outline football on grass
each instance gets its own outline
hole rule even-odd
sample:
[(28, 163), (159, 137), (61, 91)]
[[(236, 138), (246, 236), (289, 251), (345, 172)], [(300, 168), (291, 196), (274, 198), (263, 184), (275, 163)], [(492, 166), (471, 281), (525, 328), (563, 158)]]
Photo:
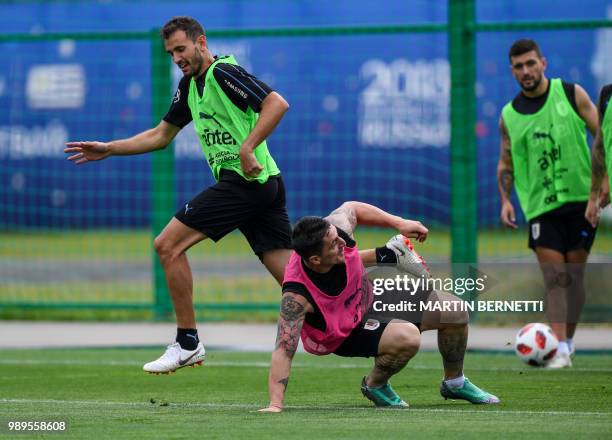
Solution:
[(529, 365), (536, 366), (543, 366), (554, 357), (558, 346), (558, 340), (552, 330), (548, 325), (540, 323), (530, 323), (521, 328), (516, 336), (515, 347), (516, 353), (521, 360)]

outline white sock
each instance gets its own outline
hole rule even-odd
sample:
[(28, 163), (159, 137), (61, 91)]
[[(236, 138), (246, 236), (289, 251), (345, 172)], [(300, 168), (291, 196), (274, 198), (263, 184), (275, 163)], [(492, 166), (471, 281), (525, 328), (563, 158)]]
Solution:
[(557, 352), (563, 354), (568, 354), (570, 353), (567, 341), (560, 341), (559, 343)]
[(465, 379), (464, 374), (460, 376), (452, 379), (444, 380), (444, 383), (450, 388), (459, 388), (463, 387)]
[(573, 342), (573, 338), (567, 338), (566, 340), (570, 354), (573, 350), (574, 348)]

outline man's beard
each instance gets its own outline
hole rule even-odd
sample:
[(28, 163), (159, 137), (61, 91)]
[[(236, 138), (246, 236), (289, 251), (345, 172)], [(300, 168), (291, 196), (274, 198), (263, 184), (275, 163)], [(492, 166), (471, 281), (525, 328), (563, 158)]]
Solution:
[(538, 77), (534, 77), (532, 81), (533, 81), (533, 85), (528, 87), (524, 86), (524, 85), (521, 81), (520, 84), (521, 87), (524, 91), (531, 92), (537, 89), (540, 84), (542, 80), (542, 76)]
[(185, 74), (185, 76), (190, 77), (197, 77), (199, 74), (203, 64), (204, 60), (202, 55), (197, 49), (193, 57), (189, 62), (192, 71), (191, 74)]

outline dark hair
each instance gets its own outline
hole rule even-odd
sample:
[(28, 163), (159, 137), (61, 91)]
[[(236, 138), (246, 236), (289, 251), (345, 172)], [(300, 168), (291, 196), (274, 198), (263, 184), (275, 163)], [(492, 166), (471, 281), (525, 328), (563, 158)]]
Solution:
[(520, 39), (515, 41), (511, 47), (509, 51), (509, 58), (512, 63), (512, 57), (521, 55), (531, 51), (535, 51), (539, 59), (542, 57), (540, 49), (538, 45), (534, 40), (530, 39)]
[(292, 245), (297, 254), (306, 260), (311, 256), (320, 254), (323, 247), (323, 239), (330, 227), (330, 223), (321, 217), (311, 216), (307, 216), (299, 220), (294, 227), (292, 235)]
[(175, 31), (181, 30), (185, 32), (188, 38), (195, 42), (200, 35), (205, 35), (205, 32), (201, 24), (196, 20), (190, 17), (184, 16), (177, 16), (168, 21), (163, 27), (160, 32), (160, 35), (163, 40), (167, 40)]

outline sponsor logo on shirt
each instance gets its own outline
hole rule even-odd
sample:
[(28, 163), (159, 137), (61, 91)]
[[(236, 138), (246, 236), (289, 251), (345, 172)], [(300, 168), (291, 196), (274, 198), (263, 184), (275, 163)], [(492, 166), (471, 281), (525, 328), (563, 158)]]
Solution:
[(213, 114), (209, 115), (203, 112), (199, 112), (199, 115), (200, 119), (211, 120), (213, 120), (219, 127), (223, 127), (215, 117), (216, 113), (215, 111)]
[(224, 78), (224, 81), (227, 86), (239, 95), (244, 99), (246, 99), (248, 98), (248, 94), (240, 88), (232, 83), (228, 80)]
[(216, 145), (237, 145), (237, 143), (230, 133), (226, 131), (205, 129), (200, 135), (203, 142), (209, 147)]

